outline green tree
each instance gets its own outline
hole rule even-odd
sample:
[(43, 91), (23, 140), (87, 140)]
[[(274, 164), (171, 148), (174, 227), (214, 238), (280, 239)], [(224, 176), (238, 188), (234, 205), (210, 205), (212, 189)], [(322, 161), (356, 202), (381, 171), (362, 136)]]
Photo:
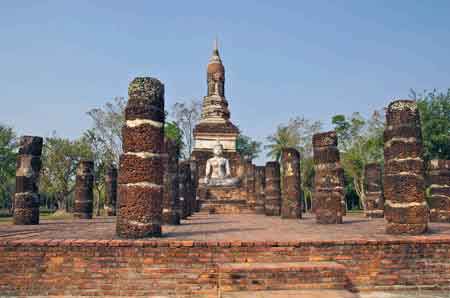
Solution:
[(91, 141), (95, 140), (96, 146), (101, 149), (102, 154), (107, 155), (103, 158), (118, 165), (119, 157), (122, 151), (122, 130), (125, 120), (124, 113), (127, 101), (124, 97), (115, 97), (111, 102), (107, 102), (102, 108), (94, 108), (87, 112), (88, 116), (92, 119), (93, 124), (89, 132)]
[(166, 121), (165, 123), (164, 130), (164, 134), (165, 138), (168, 138), (172, 140), (175, 140), (180, 147), (180, 152), (184, 149), (185, 145), (184, 143), (183, 132), (180, 128), (175, 121)]
[(12, 205), (12, 197), (14, 192), (15, 182), (14, 177), (15, 179), (16, 158), (17, 154), (17, 142), (16, 135), (13, 129), (10, 127), (0, 124), (0, 208), (10, 208)]
[(184, 149), (182, 154), (185, 159), (189, 159), (193, 150), (194, 142), (193, 130), (198, 121), (200, 120), (202, 104), (201, 101), (196, 100), (192, 100), (189, 102), (178, 102), (173, 105), (171, 114), (177, 126), (181, 129), (184, 140)]
[(348, 118), (343, 115), (336, 115), (332, 118), (332, 122), (337, 133), (341, 158), (341, 162), (347, 181), (349, 180), (352, 185), (346, 185), (347, 193), (347, 197), (353, 189), (359, 198), (363, 208), (365, 208), (365, 191), (364, 187), (365, 165), (371, 162), (382, 162), (383, 158), (383, 139), (384, 123), (379, 112), (375, 111), (370, 119), (366, 120), (358, 113), (354, 113)]
[(43, 161), (40, 183), (40, 190), (47, 196), (53, 198), (59, 210), (63, 210), (68, 211), (69, 203), (69, 197), (74, 189), (76, 169), (78, 162), (82, 159), (93, 159), (93, 154), (89, 145), (83, 140), (73, 140), (57, 137), (55, 132), (52, 137), (46, 138), (43, 146), (42, 163)]
[(411, 94), (414, 99), (417, 100), (419, 111), (420, 110), (422, 134), (424, 146), (424, 157), (426, 160), (437, 159), (450, 159), (450, 88), (445, 93), (434, 90), (430, 92), (425, 91), (421, 94), (418, 94), (411, 89)]
[(301, 181), (302, 197), (304, 201), (304, 205), (307, 209), (311, 208), (314, 179), (314, 170), (312, 140), (312, 136), (320, 131), (322, 127), (322, 123), (319, 121), (312, 121), (302, 117), (295, 117), (297, 118), (290, 119), (287, 124), (279, 125), (275, 133), (267, 137), (268, 144), (264, 147), (268, 151), (267, 156), (279, 161), (281, 156), (282, 149), (291, 147), (299, 150), (301, 158)]
[(237, 152), (241, 155), (242, 158), (252, 160), (258, 157), (261, 151), (261, 149), (262, 143), (251, 139), (251, 138), (245, 135), (241, 134), (237, 137), (236, 144), (236, 148)]

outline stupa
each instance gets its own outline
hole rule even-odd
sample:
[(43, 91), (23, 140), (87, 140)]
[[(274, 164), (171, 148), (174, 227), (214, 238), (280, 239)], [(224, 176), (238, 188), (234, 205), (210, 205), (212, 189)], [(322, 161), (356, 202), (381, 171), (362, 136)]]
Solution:
[[(214, 212), (235, 213), (246, 207), (245, 199), (242, 199), (240, 189), (240, 183), (243, 173), (241, 164), (241, 158), (236, 149), (236, 141), (239, 134), (239, 129), (231, 122), (228, 102), (225, 97), (225, 69), (219, 54), (217, 41), (215, 41), (212, 55), (207, 66), (207, 94), (203, 100), (201, 119), (193, 130), (194, 138), (194, 148), (192, 154), (192, 159), (197, 161), (199, 169), (199, 200), (204, 208), (214, 209)], [(229, 167), (228, 181), (234, 181), (234, 183), (221, 183), (214, 179), (210, 180), (207, 174), (211, 170), (206, 168), (207, 163), (217, 157), (214, 153), (218, 147), (221, 147), (220, 157), (227, 160)]]

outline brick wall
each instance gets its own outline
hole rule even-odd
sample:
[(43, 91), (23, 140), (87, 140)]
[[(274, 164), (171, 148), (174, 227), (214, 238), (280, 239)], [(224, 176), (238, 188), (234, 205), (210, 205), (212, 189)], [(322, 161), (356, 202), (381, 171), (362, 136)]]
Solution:
[(418, 237), (399, 240), (318, 241), (312, 242), (297, 241), (287, 242), (223, 242), (170, 241), (84, 240), (42, 240), (0, 241), (0, 295), (118, 295), (127, 296), (150, 295), (164, 295), (182, 297), (194, 297), (199, 294), (217, 298), (218, 264), (238, 262), (275, 262), (334, 261), (345, 266), (349, 285), (356, 289), (367, 289), (403, 286), (418, 286), (450, 288), (450, 237), (434, 236), (426, 239)]

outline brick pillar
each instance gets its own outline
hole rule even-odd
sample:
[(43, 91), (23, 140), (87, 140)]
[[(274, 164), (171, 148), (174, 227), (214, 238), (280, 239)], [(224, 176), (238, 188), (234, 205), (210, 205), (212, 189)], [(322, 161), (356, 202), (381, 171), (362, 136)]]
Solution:
[(115, 216), (116, 214), (117, 191), (117, 169), (115, 166), (111, 165), (107, 168), (105, 178), (105, 203), (104, 207), (107, 216)]
[(315, 213), (316, 217), (316, 222), (320, 224), (342, 224), (343, 209), (342, 202), (344, 198), (343, 186), (343, 170), (340, 164), (340, 160), (339, 151), (337, 147), (337, 137), (336, 132), (331, 131), (313, 135), (313, 144), (315, 171), (314, 184), (314, 192), (313, 196)]
[(178, 167), (179, 146), (176, 141), (166, 138), (164, 141), (164, 151), (165, 153), (162, 158), (164, 176), (163, 177), (164, 186), (163, 197), (163, 206), (162, 215), (163, 223), (173, 225), (180, 225), (180, 215), (177, 209), (179, 206), (179, 190)]
[(265, 167), (263, 166), (256, 166), (255, 171), (255, 189), (256, 197), (255, 212), (258, 214), (265, 214), (265, 193), (264, 195), (265, 187)]
[(282, 150), (281, 158), (281, 162), (283, 170), (282, 194), (281, 217), (284, 218), (301, 218), (302, 206), (301, 208), (300, 164), (300, 153), (294, 148), (286, 148)]
[(198, 183), (199, 177), (199, 169), (197, 161), (193, 160), (190, 160), (190, 168), (191, 178), (192, 192), (193, 212), (199, 212), (199, 208), (200, 208), (197, 198)]
[(430, 188), (430, 197), (429, 201), (430, 211), (430, 221), (435, 222), (450, 222), (450, 160), (431, 160), (428, 167), (428, 184)]
[(279, 216), (281, 209), (281, 202), (280, 179), (280, 164), (276, 161), (266, 162), (265, 173), (265, 214), (269, 216)]
[(255, 182), (255, 165), (253, 165), (251, 161), (247, 161), (246, 172), (246, 181), (247, 203), (250, 209), (254, 210), (256, 203)]
[(119, 200), (116, 230), (119, 237), (134, 238), (161, 236), (163, 184), (163, 171), (161, 159), (161, 154), (163, 150), (164, 121), (165, 116), (164, 109), (164, 85), (157, 79), (147, 77), (143, 78), (135, 78), (130, 84), (128, 90), (129, 98), (125, 111), (125, 124), (122, 130), (123, 142), (123, 153), (120, 158), (119, 173)]
[(391, 103), (388, 107), (386, 115), (386, 127), (384, 133), (384, 151), (385, 169), (383, 179), (385, 203), (385, 217), (387, 221), (386, 232), (389, 234), (420, 234), (426, 231), (429, 213), (425, 198), (424, 190), (425, 186), (424, 175), (424, 167), (422, 157), (423, 150), (421, 132), (419, 111), (416, 103), (411, 100), (398, 100)]
[(83, 160), (79, 162), (76, 171), (75, 195), (73, 211), (73, 215), (75, 218), (88, 219), (92, 219), (93, 209), (93, 194), (94, 172), (94, 162), (90, 160)]
[(41, 157), (43, 141), (42, 137), (30, 136), (22, 136), (20, 139), (20, 143), (16, 166), (16, 191), (14, 197), (13, 223), (17, 225), (24, 225), (39, 224), (39, 208), (40, 200), (38, 188), (38, 184), (41, 165)]
[(366, 217), (371, 218), (382, 218), (384, 215), (384, 200), (382, 190), (382, 174), (381, 165), (377, 163), (370, 163), (365, 166), (365, 193), (366, 191), (365, 213)]
[(190, 165), (189, 161), (181, 161), (179, 164), (179, 179), (180, 179), (179, 183), (180, 197), (182, 209), (182, 219), (185, 219), (191, 215), (191, 205), (192, 207), (191, 198), (191, 180)]

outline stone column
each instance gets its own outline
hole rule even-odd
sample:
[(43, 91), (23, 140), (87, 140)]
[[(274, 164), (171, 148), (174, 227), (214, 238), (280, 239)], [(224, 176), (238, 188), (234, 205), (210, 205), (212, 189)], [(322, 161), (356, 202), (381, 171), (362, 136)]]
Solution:
[(429, 216), (429, 211), (425, 200), (424, 187), (425, 189), (424, 172), (424, 167), (422, 157), (423, 151), (419, 111), (416, 102), (409, 100), (398, 100), (393, 102), (387, 107), (386, 120), (386, 127), (384, 133), (384, 151), (385, 169), (383, 179), (385, 206), (385, 217), (387, 221), (386, 232), (389, 234), (419, 234), (427, 231), (427, 224)]
[(255, 165), (253, 165), (251, 161), (247, 161), (246, 172), (246, 180), (247, 204), (250, 209), (254, 210), (256, 203), (255, 182)]
[(191, 175), (192, 195), (192, 199), (193, 207), (192, 211), (194, 212), (198, 212), (200, 207), (197, 199), (198, 195), (197, 194), (198, 186), (199, 174), (199, 170), (198, 163), (194, 160), (190, 160), (190, 171)]
[(176, 141), (166, 138), (164, 141), (164, 154), (162, 160), (164, 170), (164, 175), (163, 180), (164, 184), (163, 199), (163, 206), (162, 215), (163, 223), (173, 225), (180, 225), (180, 214), (176, 211), (179, 204), (179, 189), (178, 170), (178, 166), (179, 146)]
[(281, 202), (280, 179), (280, 164), (276, 161), (266, 162), (265, 173), (265, 214), (269, 216), (279, 216), (281, 209)]
[(41, 157), (43, 141), (42, 137), (30, 136), (21, 136), (16, 165), (16, 189), (14, 197), (13, 223), (17, 225), (24, 225), (39, 224), (39, 208), (40, 200), (38, 188), (38, 184), (41, 165)]
[(75, 193), (74, 205), (73, 210), (73, 215), (75, 218), (88, 219), (92, 219), (93, 209), (93, 194), (94, 172), (94, 162), (90, 160), (84, 160), (80, 161), (76, 170)]
[(281, 215), (282, 218), (301, 218), (302, 206), (301, 207), (300, 164), (300, 153), (294, 148), (286, 148), (282, 150), (281, 159), (282, 166), (283, 170), (283, 175), (282, 177), (283, 181)]
[(344, 197), (343, 186), (343, 170), (340, 164), (340, 158), (339, 151), (337, 147), (337, 136), (335, 131), (313, 134), (313, 144), (315, 171), (314, 184), (314, 192), (313, 196), (315, 213), (316, 217), (316, 222), (320, 224), (341, 224), (343, 212), (342, 203)]
[(106, 171), (105, 180), (105, 204), (104, 208), (107, 216), (115, 216), (116, 214), (117, 191), (117, 169), (114, 165), (110, 165), (107, 169)]
[(255, 212), (258, 214), (265, 214), (265, 193), (264, 195), (265, 189), (265, 167), (263, 166), (256, 166), (255, 171), (255, 189), (256, 197)]
[(381, 165), (377, 163), (370, 163), (365, 166), (365, 189), (366, 193), (365, 212), (365, 216), (369, 218), (383, 218), (384, 214), (384, 200), (382, 190), (382, 174)]
[(163, 170), (161, 156), (163, 148), (164, 122), (165, 118), (164, 107), (164, 86), (158, 79), (146, 77), (138, 77), (131, 82), (128, 90), (129, 98), (125, 111), (125, 124), (122, 130), (123, 142), (123, 153), (120, 158), (119, 173), (119, 199), (116, 231), (119, 236), (129, 238), (137, 238), (161, 236), (162, 210), (163, 184)]
[(179, 183), (180, 197), (182, 209), (182, 219), (185, 219), (191, 215), (191, 205), (192, 207), (191, 198), (191, 180), (190, 165), (189, 161), (181, 161), (179, 164), (179, 179), (180, 179)]
[(430, 188), (430, 197), (429, 201), (430, 213), (430, 221), (435, 222), (450, 222), (450, 160), (431, 160), (428, 167), (428, 184)]

